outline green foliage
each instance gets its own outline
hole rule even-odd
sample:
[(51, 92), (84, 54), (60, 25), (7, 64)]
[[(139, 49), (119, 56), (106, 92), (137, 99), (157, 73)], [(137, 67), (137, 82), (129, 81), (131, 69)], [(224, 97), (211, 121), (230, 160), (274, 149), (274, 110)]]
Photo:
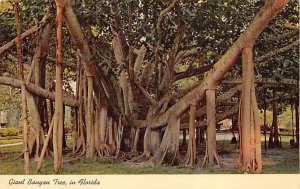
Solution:
[[(278, 116), (278, 125), (280, 128), (284, 128), (290, 130), (290, 132), (293, 128), (295, 130), (296, 125), (295, 110), (290, 108), (292, 107), (291, 106), (287, 106), (284, 112)], [(293, 121), (292, 119), (293, 117)]]
[(12, 6), (10, 2), (6, 0), (1, 0), (0, 3), (0, 12), (2, 12), (12, 10), (13, 7)]
[[(266, 113), (266, 123), (269, 128), (272, 124), (273, 115), (272, 111), (267, 110)], [(259, 116), (262, 121), (261, 120), (261, 125), (263, 125), (264, 121), (264, 110), (261, 110)]]
[[(161, 60), (163, 63), (167, 60), (167, 56), (173, 46), (173, 42), (178, 24), (178, 19), (180, 14), (187, 28), (186, 34), (183, 39), (180, 49), (185, 49), (197, 46), (202, 48), (206, 53), (206, 60), (205, 64), (215, 63), (251, 21), (255, 14), (264, 3), (264, 1), (258, 0), (252, 1), (248, 0), (238, 1), (220, 1), (222, 0), (208, 1), (189, 0), (187, 1), (180, 1), (180, 7), (167, 13), (164, 17), (162, 25), (162, 33), (163, 37), (160, 52)], [(111, 30), (118, 30), (123, 35), (127, 45), (137, 48), (144, 42), (148, 50), (146, 56), (150, 61), (153, 53), (157, 40), (156, 24), (158, 16), (161, 10), (165, 8), (169, 5), (169, 1), (156, 0), (138, 1), (140, 0), (120, 1), (109, 1), (105, 0), (97, 1), (72, 1), (72, 5), (98, 61), (102, 66), (107, 65), (114, 67), (114, 58), (112, 57), (111, 38), (112, 40)], [(299, 19), (299, 6), (297, 1), (291, 1), (282, 13), (280, 13), (259, 38), (255, 47), (255, 55), (262, 55), (274, 49), (288, 44), (295, 39), (295, 35), (292, 39), (275, 41), (267, 43), (266, 38), (280, 36), (288, 31), (278, 26), (286, 22), (297, 24)], [(296, 69), (298, 60), (298, 55), (297, 50), (293, 50), (257, 66), (256, 73), (262, 77), (275, 77), (280, 79), (283, 75), (288, 75), (296, 79), (298, 78), (298, 69)], [(53, 14), (56, 8), (48, 1), (30, 0), (24, 0), (22, 3), (21, 21), (22, 25), (22, 30), (24, 31), (38, 22), (45, 13), (46, 6), (50, 6)], [(5, 43), (15, 37), (15, 28), (12, 14), (8, 12), (0, 13), (0, 15), (3, 21), (0, 25), (5, 34), (1, 42)], [(64, 60), (70, 62), (76, 62), (76, 52), (66, 28), (64, 30), (64, 44), (69, 44), (64, 47)], [(24, 55), (29, 61), (31, 57), (27, 52), (33, 52), (36, 44), (35, 39), (31, 39), (25, 40), (23, 45)], [(234, 77), (239, 77), (241, 73), (241, 67), (239, 63), (230, 74)], [(49, 54), (51, 57), (55, 57), (55, 41), (52, 37)], [(66, 70), (64, 76), (68, 80), (74, 80), (74, 72)], [(132, 19), (132, 31), (129, 30), (129, 20)], [(6, 54), (11, 63), (15, 61)], [(132, 14), (127, 14), (130, 7)]]
[[(176, 90), (184, 90), (188, 89), (192, 86), (196, 85), (198, 83), (199, 79), (196, 77), (189, 77), (191, 78), (186, 78), (179, 80), (178, 81), (174, 83), (175, 89)], [(187, 70), (190, 66), (193, 67), (193, 63), (188, 63), (190, 64), (180, 64), (178, 67), (179, 72), (183, 72)]]
[(0, 135), (1, 137), (14, 136), (18, 136), (20, 134), (20, 130), (15, 128), (0, 128)]
[(15, 89), (7, 86), (1, 86), (0, 91), (0, 110), (5, 111), (11, 110), (16, 111), (17, 111), (21, 108), (19, 103), (20, 103), (19, 93), (20, 91), (19, 89)]
[(66, 129), (66, 133), (71, 133), (73, 132), (75, 128), (74, 127), (74, 123), (72, 123), (72, 110), (68, 107), (67, 106), (65, 113), (64, 128)]
[[(293, 108), (293, 122), (292, 119), (292, 113), (291, 106), (289, 105), (285, 107), (282, 113), (278, 115), (278, 124), (279, 128), (284, 128), (290, 130), (292, 130), (292, 126), (295, 130), (296, 122), (295, 115), (295, 111)], [(266, 113), (266, 123), (269, 128), (272, 124), (273, 116), (273, 112), (269, 110), (267, 110)], [(261, 124), (263, 124), (264, 114), (263, 110), (261, 110), (260, 113), (260, 117), (262, 121)]]
[(14, 139), (2, 140), (1, 138), (0, 143), (0, 145), (10, 144), (21, 143), (24, 141), (21, 139)]

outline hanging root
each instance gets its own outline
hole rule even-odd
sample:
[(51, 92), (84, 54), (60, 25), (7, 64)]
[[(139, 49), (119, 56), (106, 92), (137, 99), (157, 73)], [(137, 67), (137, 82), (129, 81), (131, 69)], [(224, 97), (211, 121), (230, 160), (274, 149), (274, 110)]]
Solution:
[(101, 143), (98, 150), (97, 151), (99, 157), (108, 157), (112, 156), (112, 150), (110, 146), (104, 143)]
[(203, 168), (208, 162), (208, 152), (207, 147), (205, 153), (205, 154), (201, 168), (202, 167)]
[(81, 153), (80, 155), (76, 156), (73, 157), (69, 159), (64, 161), (64, 163), (71, 163), (76, 161), (81, 160), (85, 158), (85, 153)]
[(185, 158), (184, 166), (193, 166), (196, 162), (196, 149), (195, 132), (195, 122), (196, 106), (194, 105), (190, 105), (190, 110), (189, 127), (189, 140), (187, 152)]
[(119, 124), (117, 128), (116, 144), (116, 152), (115, 156), (119, 156), (121, 147), (121, 143), (123, 135), (123, 129), (124, 127), (120, 124), (122, 124), (121, 121), (121, 116), (119, 119)]
[(183, 165), (186, 166), (192, 166), (196, 164), (196, 146), (195, 139), (193, 140), (189, 139), (188, 149), (187, 150), (186, 155), (184, 159)]
[(180, 163), (179, 150), (179, 143), (178, 139), (179, 135), (180, 121), (177, 117), (171, 116), (169, 119), (167, 127), (164, 134), (163, 139), (161, 143), (159, 148), (156, 151), (153, 157), (147, 161), (142, 163), (143, 165), (148, 167), (148, 166), (152, 167), (157, 165), (161, 165), (163, 163), (178, 164)]
[(178, 140), (167, 140), (167, 138), (170, 138), (171, 133), (170, 128), (167, 128), (167, 129), (164, 136), (165, 140), (162, 141), (161, 145), (156, 152), (153, 157), (151, 157), (151, 153), (149, 151), (145, 151), (142, 155), (137, 157), (130, 161), (130, 162), (134, 162), (137, 164), (133, 164), (140, 167), (151, 167), (160, 165), (164, 163), (168, 163), (172, 165), (178, 165), (181, 161), (181, 159), (179, 155)]
[(135, 157), (127, 162), (132, 163), (139, 163), (144, 161), (148, 161), (151, 157), (151, 156), (150, 152), (146, 151), (144, 151), (144, 153), (139, 156)]
[(23, 159), (24, 157), (24, 152), (22, 152), (13, 159), (16, 160)]
[(216, 165), (219, 165), (222, 169), (223, 165), (223, 164), (219, 156), (215, 150), (214, 152), (214, 156)]
[[(213, 153), (214, 158), (213, 162), (214, 160), (213, 165), (216, 166), (221, 166), (219, 167), (223, 168), (223, 163), (220, 159), (219, 155), (218, 155), (216, 150), (214, 150)], [(203, 168), (208, 165), (209, 165), (208, 153), (208, 149), (206, 147), (206, 150), (203, 162), (201, 167)], [(211, 163), (210, 165), (212, 165)]]

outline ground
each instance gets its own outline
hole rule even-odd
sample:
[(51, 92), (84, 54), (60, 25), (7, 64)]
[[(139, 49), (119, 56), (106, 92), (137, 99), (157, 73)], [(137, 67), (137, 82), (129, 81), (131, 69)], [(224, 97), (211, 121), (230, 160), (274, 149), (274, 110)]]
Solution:
[[(204, 152), (204, 146), (200, 146), (197, 157), (200, 159), (200, 163), (192, 167), (173, 167), (166, 165), (158, 167), (144, 168), (137, 167), (120, 160), (113, 158), (105, 158), (94, 160), (80, 160), (70, 163), (65, 163), (63, 172), (60, 174), (137, 174), (243, 174), (243, 171), (234, 167), (238, 154), (238, 149), (236, 145), (230, 143), (230, 141), (225, 140), (217, 142), (218, 150), (224, 165), (223, 168), (214, 167), (208, 168), (201, 168)], [(283, 145), (281, 149), (268, 149), (266, 158), (263, 154), (263, 174), (295, 174), (299, 173), (299, 149), (291, 148), (288, 142), (282, 142)], [(22, 151), (22, 145), (15, 145), (17, 146), (0, 147), (0, 158), (1, 164), (0, 175), (8, 175), (23, 174), (23, 160), (15, 160), (15, 157)], [(53, 165), (53, 159), (49, 157), (45, 159), (41, 172), (37, 174), (54, 174)], [(30, 169), (30, 174), (36, 174), (35, 169), (37, 165), (37, 162), (31, 160)], [(11, 143), (5, 140), (0, 140), (0, 145)], [(18, 143), (21, 141), (13, 140), (14, 143)], [(262, 148), (262, 149), (264, 153), (264, 148)]]

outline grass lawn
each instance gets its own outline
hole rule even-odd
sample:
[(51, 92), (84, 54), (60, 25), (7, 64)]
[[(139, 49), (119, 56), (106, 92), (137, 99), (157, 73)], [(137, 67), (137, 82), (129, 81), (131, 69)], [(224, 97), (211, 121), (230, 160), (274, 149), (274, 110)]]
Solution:
[[(72, 163), (64, 163), (64, 170), (59, 174), (135, 174), (244, 174), (242, 170), (234, 168), (234, 163), (238, 154), (235, 152), (238, 150), (235, 145), (230, 144), (228, 141), (218, 141), (218, 148), (220, 152), (221, 159), (224, 163), (224, 168), (200, 168), (203, 158), (202, 152), (198, 156), (200, 159), (200, 163), (193, 167), (173, 167), (165, 165), (158, 167), (141, 167), (135, 166), (114, 158), (99, 158), (96, 160), (79, 160)], [(289, 143), (283, 143), (283, 147), (280, 149), (269, 149), (266, 158), (263, 154), (263, 162), (264, 164), (263, 173), (268, 174), (295, 174), (299, 173), (299, 149), (294, 149), (290, 148)], [(14, 159), (22, 150), (22, 145), (14, 146), (0, 148), (0, 158), (1, 166), (0, 173), (1, 175), (12, 174), (23, 174), (23, 161)], [(53, 159), (47, 156), (44, 161), (42, 169), (40, 173), (36, 173), (35, 170), (37, 163), (36, 161), (31, 161), (30, 166), (30, 174), (54, 174)], [(264, 149), (262, 149), (263, 153)]]
[(22, 139), (8, 139), (2, 140), (1, 138), (0, 143), (0, 145), (11, 144), (18, 143), (22, 143)]

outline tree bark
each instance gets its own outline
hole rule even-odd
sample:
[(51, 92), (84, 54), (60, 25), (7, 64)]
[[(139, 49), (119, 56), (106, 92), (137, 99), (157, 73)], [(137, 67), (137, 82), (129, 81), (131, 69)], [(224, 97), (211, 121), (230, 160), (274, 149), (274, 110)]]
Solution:
[(36, 159), (40, 158), (39, 157), (38, 158), (41, 148), (42, 143), (43, 145), (44, 138), (43, 129), (42, 131), (40, 116), (38, 109), (38, 107), (32, 94), (27, 93), (26, 98), (27, 96), (27, 104), (29, 112), (30, 118), (30, 123), (31, 127), (28, 140), (28, 144), (30, 155)]
[(63, 122), (64, 117), (63, 113), (63, 109), (62, 78), (62, 20), (63, 16), (64, 6), (61, 0), (56, 0), (57, 12), (57, 47), (56, 51), (57, 55), (56, 72), (55, 95), (55, 110), (53, 118), (54, 119), (53, 124), (53, 136), (54, 158), (54, 168), (56, 173), (62, 171), (63, 167), (62, 157), (62, 153), (63, 127), (64, 127)]
[(94, 157), (95, 152), (94, 133), (94, 110), (93, 103), (94, 105), (93, 98), (93, 77), (89, 76), (87, 78), (88, 84), (88, 88), (87, 107), (86, 123), (87, 137), (87, 141), (86, 145), (87, 149), (86, 154), (86, 158), (91, 159), (95, 158)]
[(219, 165), (222, 166), (222, 164), (218, 155), (216, 141), (216, 113), (215, 94), (215, 89), (209, 89), (207, 90), (206, 91), (206, 99), (207, 107), (206, 105), (207, 115), (207, 137), (206, 152), (205, 157), (203, 163), (203, 165), (207, 164), (211, 166)]
[(137, 155), (138, 153), (138, 145), (140, 137), (140, 129), (136, 129), (135, 131), (135, 135), (133, 143), (132, 151), (133, 155)]
[[(122, 69), (121, 72), (118, 77), (120, 88), (121, 88), (123, 104), (123, 110), (125, 115), (131, 115), (132, 113), (132, 106), (131, 102), (133, 102), (132, 95), (130, 95), (130, 93), (132, 94), (132, 90), (130, 84), (130, 82), (128, 82), (125, 71), (125, 69)], [(122, 50), (122, 46), (120, 38), (116, 32), (115, 33), (115, 37), (114, 37), (112, 42), (114, 51), (115, 57), (117, 64), (117, 65), (121, 67), (124, 63), (123, 60), (125, 57), (124, 58), (124, 53)]]
[(239, 125), (240, 139), (239, 167), (243, 169), (248, 172), (262, 172), (261, 153), (260, 126), (260, 123), (257, 103), (255, 94), (254, 75), (254, 71), (252, 46), (243, 48), (242, 63), (243, 74), (242, 81), (243, 79), (242, 93), (240, 105)]
[(47, 147), (49, 143), (50, 137), (52, 133), (53, 127), (53, 123), (52, 121), (49, 127), (46, 139), (44, 143), (40, 157), (38, 161), (38, 166), (37, 164), (36, 172), (39, 172), (41, 168), (42, 164), (47, 148)]
[(160, 165), (164, 162), (170, 162), (170, 164), (178, 164), (179, 159), (179, 140), (178, 140), (180, 124), (180, 119), (172, 116), (169, 119), (167, 128), (166, 129), (164, 134), (163, 139), (159, 147), (156, 151), (154, 155), (149, 161), (145, 162), (145, 165), (149, 165), (152, 166), (156, 165)]
[(196, 106), (194, 105), (190, 105), (190, 111), (189, 128), (189, 140), (187, 152), (185, 158), (185, 162), (184, 164), (189, 166), (193, 166), (196, 162), (196, 148), (195, 131), (195, 124)]
[(86, 153), (86, 140), (85, 142), (86, 137), (86, 133), (84, 129), (84, 113), (83, 109), (85, 106), (84, 107), (83, 96), (83, 74), (81, 69), (79, 69), (79, 76), (78, 83), (79, 81), (78, 88), (78, 98), (79, 104), (78, 111), (78, 115), (77, 119), (78, 123), (78, 142), (77, 142), (75, 151), (73, 153), (75, 154), (79, 152), (81, 149), (81, 153), (84, 154)]
[(108, 143), (106, 142), (108, 137), (107, 133), (108, 129), (108, 125), (107, 110), (106, 106), (103, 104), (101, 104), (100, 111), (99, 129), (100, 135), (100, 156), (108, 156), (112, 155), (111, 148), (107, 145)]
[(22, 84), (21, 85), (21, 90), (22, 110), (22, 117), (23, 133), (23, 137), (24, 157), (24, 173), (25, 175), (29, 175), (29, 159), (28, 140), (28, 131), (27, 112), (26, 93), (27, 92), (24, 79), (23, 57), (22, 53), (21, 40), (21, 36), (20, 19), (19, 15), (20, 13), (19, 2), (18, 0), (15, 4), (14, 10), (15, 14), (15, 21), (17, 32), (16, 44), (17, 50), (18, 59), (19, 77)]

